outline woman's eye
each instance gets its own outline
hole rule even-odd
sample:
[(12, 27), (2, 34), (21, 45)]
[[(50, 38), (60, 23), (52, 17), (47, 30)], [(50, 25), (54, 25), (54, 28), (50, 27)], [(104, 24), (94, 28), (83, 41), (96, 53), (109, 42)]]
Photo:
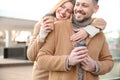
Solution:
[(66, 7), (64, 6), (60, 6), (64, 9)]
[(71, 10), (67, 10), (67, 12), (71, 14), (73, 12)]

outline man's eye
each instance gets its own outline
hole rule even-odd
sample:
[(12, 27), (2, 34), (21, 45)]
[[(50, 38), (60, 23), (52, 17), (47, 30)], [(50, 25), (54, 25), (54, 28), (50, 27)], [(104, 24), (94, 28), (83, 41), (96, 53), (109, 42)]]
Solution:
[(88, 7), (88, 5), (86, 4), (84, 4), (81, 6)]

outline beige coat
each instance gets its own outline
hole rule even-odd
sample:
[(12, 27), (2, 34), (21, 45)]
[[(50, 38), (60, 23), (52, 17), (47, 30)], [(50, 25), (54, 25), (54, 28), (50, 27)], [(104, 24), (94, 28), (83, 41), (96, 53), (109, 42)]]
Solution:
[[(38, 51), (44, 43), (39, 42), (38, 38), (39, 40), (38, 36), (40, 28), (40, 22), (39, 22), (35, 24), (32, 38), (28, 47), (27, 51), (27, 55), (29, 59), (29, 60), (34, 61), (36, 60), (36, 57), (38, 53)], [(32, 75), (32, 80), (48, 80), (48, 71), (42, 70), (37, 68), (39, 67), (37, 65), (35, 61), (33, 68), (33, 69), (32, 73), (33, 71)], [(103, 19), (97, 19), (99, 18), (95, 19), (92, 23), (92, 25), (93, 25), (101, 29), (104, 29), (106, 23), (105, 22)], [(43, 75), (44, 73), (44, 77)]]
[[(39, 35), (41, 21), (37, 23), (36, 23), (34, 27), (33, 35), (29, 45), (28, 44), (27, 55), (29, 60), (34, 61), (36, 61), (36, 57), (38, 53), (38, 51), (44, 43), (40, 42), (39, 43), (38, 33)], [(34, 78), (31, 80), (48, 80), (48, 71), (43, 70), (39, 69), (38, 68), (37, 64), (35, 63), (37, 62), (35, 62), (33, 67), (33, 71), (32, 76), (33, 74), (32, 78)], [(106, 22), (102, 19), (95, 19), (92, 24), (93, 25), (101, 29), (104, 29), (106, 24)], [(55, 6), (53, 8), (50, 12), (51, 13), (55, 13), (55, 11), (58, 7), (64, 3), (65, 2), (70, 0), (60, 0), (60, 2), (57, 2), (59, 3)]]
[[(49, 71), (49, 80), (76, 80), (78, 79), (77, 72), (77, 66), (72, 67), (70, 71), (67, 71), (66, 68), (66, 59), (70, 53), (73, 48), (73, 45), (76, 43), (71, 43), (70, 38), (71, 35), (75, 33), (74, 32), (72, 28), (73, 26), (71, 25), (73, 24), (68, 21), (59, 21), (55, 23), (55, 26), (54, 31), (51, 32), (47, 38), (45, 43), (39, 51), (37, 58), (37, 63), (38, 69), (45, 69)], [(86, 39), (89, 56), (93, 58), (98, 64), (100, 68), (99, 72), (95, 74), (88, 72), (84, 71), (84, 80), (97, 80), (99, 79), (98, 76), (104, 74), (108, 72), (112, 69), (114, 63), (113, 62), (112, 57), (109, 51), (107, 42), (106, 41), (104, 34), (101, 32), (91, 39), (89, 38)]]

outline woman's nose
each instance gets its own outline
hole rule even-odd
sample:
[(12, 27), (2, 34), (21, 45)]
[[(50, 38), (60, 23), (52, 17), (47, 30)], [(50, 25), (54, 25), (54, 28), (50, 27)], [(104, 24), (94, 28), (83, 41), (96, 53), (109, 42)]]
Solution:
[(63, 14), (67, 13), (66, 12), (66, 9), (64, 9), (60, 12)]

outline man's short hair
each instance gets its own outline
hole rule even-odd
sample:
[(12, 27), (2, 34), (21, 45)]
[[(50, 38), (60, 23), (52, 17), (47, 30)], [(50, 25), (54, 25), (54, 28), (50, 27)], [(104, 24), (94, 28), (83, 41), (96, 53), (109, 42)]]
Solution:
[(72, 5), (75, 5), (76, 0), (75, 0), (70, 1), (74, 4)]
[(98, 3), (99, 0), (94, 0)]
[(97, 4), (99, 0), (94, 0), (96, 4)]
[[(97, 4), (99, 0), (92, 0), (95, 1), (96, 5)], [(75, 4), (76, 0), (72, 0), (72, 3)]]

